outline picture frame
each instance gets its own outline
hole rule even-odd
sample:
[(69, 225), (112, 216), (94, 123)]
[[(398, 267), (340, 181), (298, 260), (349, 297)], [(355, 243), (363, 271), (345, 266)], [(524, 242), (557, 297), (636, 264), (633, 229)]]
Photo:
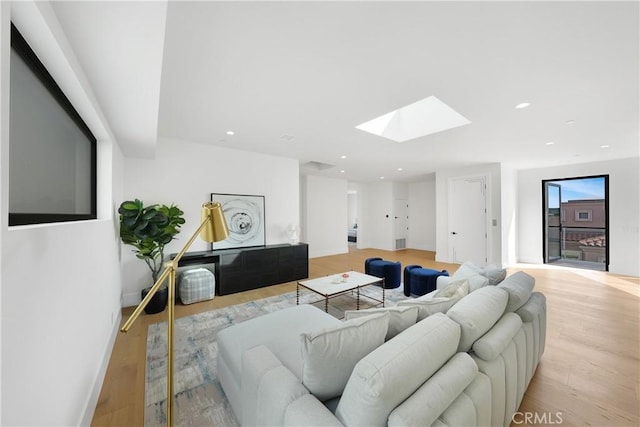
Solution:
[(211, 244), (211, 250), (250, 247), (264, 246), (266, 241), (265, 212), (265, 197), (261, 195), (250, 195), (218, 193), (211, 193), (211, 201), (215, 201), (221, 203), (224, 215), (229, 231), (229, 237), (225, 240)]

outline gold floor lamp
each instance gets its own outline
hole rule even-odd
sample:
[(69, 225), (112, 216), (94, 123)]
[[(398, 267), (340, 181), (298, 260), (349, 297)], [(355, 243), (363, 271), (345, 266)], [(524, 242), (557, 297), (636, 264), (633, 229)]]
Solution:
[(228, 236), (228, 228), (224, 218), (221, 204), (217, 202), (208, 202), (202, 205), (202, 222), (200, 226), (194, 233), (179, 253), (172, 260), (165, 263), (165, 268), (159, 278), (146, 296), (136, 308), (122, 328), (120, 332), (127, 332), (165, 280), (169, 277), (168, 296), (168, 317), (167, 340), (168, 345), (167, 364), (167, 403), (166, 407), (167, 426), (171, 427), (173, 423), (173, 403), (174, 399), (173, 386), (173, 350), (174, 314), (176, 279), (176, 271), (180, 260), (199, 234), (204, 241), (211, 242), (225, 240)]

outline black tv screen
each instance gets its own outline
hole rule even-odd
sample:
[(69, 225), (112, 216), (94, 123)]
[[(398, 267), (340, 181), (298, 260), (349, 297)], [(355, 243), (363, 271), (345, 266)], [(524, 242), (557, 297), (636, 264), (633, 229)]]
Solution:
[(14, 25), (12, 23), (11, 34), (10, 80), (9, 204), (9, 226), (16, 225), (96, 219), (96, 139), (68, 99)]

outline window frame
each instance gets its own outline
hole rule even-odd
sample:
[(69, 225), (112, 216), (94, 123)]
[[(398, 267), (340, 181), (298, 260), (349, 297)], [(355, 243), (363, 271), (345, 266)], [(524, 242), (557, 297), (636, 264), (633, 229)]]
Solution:
[(12, 21), (11, 26), (11, 48), (26, 64), (36, 77), (44, 86), (52, 97), (78, 128), (87, 138), (90, 150), (90, 213), (57, 213), (53, 212), (21, 213), (8, 211), (8, 225), (12, 226), (90, 220), (97, 220), (97, 140), (87, 125), (59, 86), (16, 27)]
[[(582, 209), (576, 209), (575, 212), (575, 216), (574, 220), (577, 222), (592, 222), (592, 210)], [(586, 218), (582, 218), (582, 214), (586, 214)]]

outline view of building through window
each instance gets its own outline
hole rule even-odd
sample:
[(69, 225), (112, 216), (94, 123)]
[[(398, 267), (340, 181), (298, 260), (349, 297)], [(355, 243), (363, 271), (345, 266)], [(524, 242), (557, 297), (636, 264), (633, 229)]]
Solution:
[(546, 181), (544, 186), (546, 195), (545, 241), (545, 262), (602, 270), (607, 270), (608, 263), (607, 256), (607, 222), (606, 183), (606, 176)]

